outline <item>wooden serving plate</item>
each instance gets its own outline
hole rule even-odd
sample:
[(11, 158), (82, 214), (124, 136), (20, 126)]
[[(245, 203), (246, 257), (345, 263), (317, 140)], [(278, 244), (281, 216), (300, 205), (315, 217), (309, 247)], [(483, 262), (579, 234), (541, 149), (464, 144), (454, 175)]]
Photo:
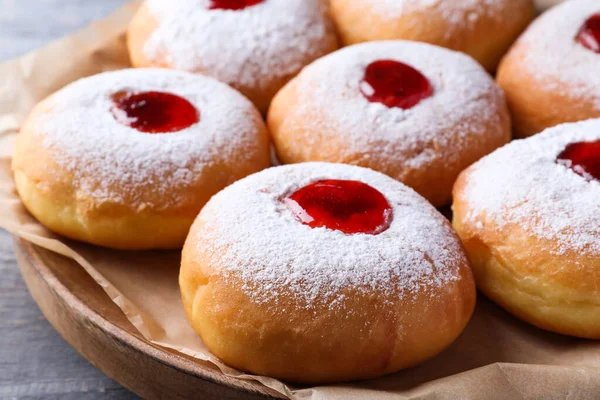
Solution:
[(149, 399), (159, 398), (180, 399), (203, 398), (226, 399), (249, 399), (284, 398), (278, 393), (255, 382), (247, 381), (226, 376), (210, 363), (200, 361), (168, 349), (157, 346), (144, 339), (100, 287), (75, 261), (15, 237), (15, 251), (22, 275), (32, 296), (45, 316), (66, 341), (96, 367), (113, 379), (140, 396)]

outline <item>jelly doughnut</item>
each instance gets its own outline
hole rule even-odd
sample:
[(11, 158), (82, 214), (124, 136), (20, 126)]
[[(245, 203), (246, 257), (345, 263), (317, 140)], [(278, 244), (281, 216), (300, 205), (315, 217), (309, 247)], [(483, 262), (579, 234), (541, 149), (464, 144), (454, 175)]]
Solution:
[(354, 45), (330, 54), (308, 66), (276, 95), (268, 114), (268, 124), (279, 160), (285, 164), (312, 161), (322, 161), (352, 164), (380, 171), (410, 186), (436, 206), (442, 206), (450, 203), (452, 186), (459, 173), (470, 164), (508, 142), (510, 138), (510, 119), (502, 92), (482, 67), (467, 55), (428, 44), (403, 41), (384, 41)]
[(477, 162), (461, 174), (454, 189), (454, 225), (464, 245), (473, 268), (479, 289), (497, 303), (520, 318), (541, 328), (563, 334), (600, 340), (600, 210), (598, 204), (600, 197), (600, 119), (581, 122), (558, 125), (530, 138), (513, 142)]
[(147, 0), (140, 8), (131, 23), (128, 32), (128, 46), (132, 64), (137, 67), (155, 66), (179, 69), (209, 75), (229, 84), (251, 99), (262, 112), (266, 112), (273, 95), (306, 64), (338, 48), (337, 36), (330, 18), (328, 5), (322, 0)]
[(331, 0), (332, 14), (339, 30), (342, 42), (346, 45), (369, 41), (388, 40), (409, 40), (429, 43), (469, 54), (490, 71), (494, 71), (503, 55), (518, 36), (535, 16), (536, 11), (533, 0)]
[(249, 101), (232, 88), (211, 78), (188, 73), (161, 69), (130, 69), (104, 73), (76, 81), (50, 96), (36, 106), (25, 121), (18, 136), (12, 164), (17, 189), (27, 209), (48, 228), (67, 237), (103, 246), (122, 249), (181, 248), (193, 219), (211, 196), (234, 181), (269, 166), (269, 144), (267, 131), (259, 113)]
[(498, 83), (504, 90), (513, 119), (515, 135), (519, 137), (528, 137), (555, 125), (600, 117), (600, 36), (600, 3), (596, 0), (568, 0), (541, 15), (519, 39), (503, 60), (499, 68), (497, 78)]
[(354, 166), (324, 163), (305, 163), (271, 168), (234, 183), (211, 199), (195, 221), (184, 246), (180, 275), (180, 286), (185, 309), (192, 325), (211, 351), (229, 365), (242, 370), (294, 382), (314, 384), (376, 377), (418, 364), (434, 356), (455, 340), (470, 319), (476, 296), (472, 273), (461, 245), (449, 223), (434, 207), (408, 187), (378, 172)]

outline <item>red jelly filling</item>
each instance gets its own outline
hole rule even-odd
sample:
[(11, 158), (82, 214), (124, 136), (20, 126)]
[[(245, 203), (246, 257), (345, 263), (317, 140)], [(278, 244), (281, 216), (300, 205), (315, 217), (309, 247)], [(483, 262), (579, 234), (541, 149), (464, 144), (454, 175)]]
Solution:
[(113, 106), (111, 110), (116, 120), (125, 125), (146, 133), (168, 133), (180, 131), (190, 126), (199, 121), (199, 112), (189, 101), (179, 96), (172, 94), (163, 92), (149, 91), (151, 92), (132, 93), (120, 92), (113, 95)]
[(433, 94), (433, 88), (427, 78), (417, 70), (410, 66), (393, 60), (380, 60), (370, 64), (365, 71), (365, 75), (360, 84), (360, 89), (363, 95), (371, 102), (383, 103), (388, 107), (396, 107), (404, 109), (409, 109), (418, 104), (420, 101), (429, 97)]
[(209, 9), (220, 9), (235, 10), (239, 10), (256, 5), (263, 2), (265, 0), (211, 0), (211, 5), (210, 3)]
[(559, 155), (557, 158), (557, 163), (564, 165), (571, 169), (575, 172), (589, 181), (594, 179), (600, 181), (600, 139), (599, 141), (589, 142), (581, 142), (569, 144)]
[(313, 228), (322, 227), (341, 231), (347, 234), (363, 233), (368, 234), (377, 234), (383, 232), (389, 227), (392, 217), (392, 209), (385, 197), (377, 190), (366, 184), (358, 181), (344, 180), (323, 180), (308, 185), (293, 193), (286, 201), (291, 210), (302, 223)]
[(585, 47), (595, 52), (600, 54), (600, 13), (597, 13), (588, 18), (578, 33), (576, 40)]

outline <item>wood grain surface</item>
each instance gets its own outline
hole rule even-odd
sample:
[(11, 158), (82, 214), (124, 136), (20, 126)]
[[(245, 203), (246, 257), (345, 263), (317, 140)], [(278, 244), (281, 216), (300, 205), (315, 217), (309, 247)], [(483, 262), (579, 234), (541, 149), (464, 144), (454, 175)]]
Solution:
[[(67, 344), (45, 319), (27, 291), (16, 264), (11, 236), (0, 228), (0, 399), (51, 399), (74, 400), (117, 399), (133, 399), (137, 397), (98, 371)], [(18, 56), (81, 28), (94, 19), (103, 18), (127, 0), (0, 0), (0, 61)]]

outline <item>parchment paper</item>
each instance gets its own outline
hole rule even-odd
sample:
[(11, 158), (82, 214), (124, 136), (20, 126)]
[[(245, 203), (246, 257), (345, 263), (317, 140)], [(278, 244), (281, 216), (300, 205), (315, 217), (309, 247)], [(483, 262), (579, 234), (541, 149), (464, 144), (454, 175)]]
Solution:
[(179, 252), (128, 252), (108, 250), (63, 239), (49, 232), (27, 213), (15, 192), (10, 169), (10, 157), (16, 132), (25, 115), (37, 101), (75, 79), (103, 71), (127, 67), (129, 63), (124, 43), (125, 27), (137, 5), (133, 2), (105, 20), (94, 24), (78, 34), (66, 38), (18, 59), (0, 65), (0, 227), (36, 244), (76, 260), (108, 294), (145, 338), (152, 342), (213, 363), (226, 374), (244, 379), (253, 379), (291, 398), (306, 399), (346, 399), (357, 398), (380, 399), (591, 399), (600, 398), (600, 343), (555, 335), (524, 324), (503, 311), (480, 295), (475, 315), (463, 335), (445, 352), (421, 366), (375, 380), (348, 384), (309, 388), (292, 387), (271, 378), (247, 375), (226, 366), (210, 353), (188, 324), (183, 311), (177, 281)]

